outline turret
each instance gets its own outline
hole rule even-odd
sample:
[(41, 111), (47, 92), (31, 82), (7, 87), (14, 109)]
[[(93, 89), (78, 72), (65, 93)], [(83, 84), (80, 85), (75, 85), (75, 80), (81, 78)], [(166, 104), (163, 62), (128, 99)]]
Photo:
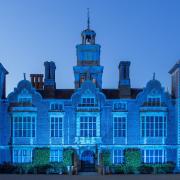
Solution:
[(2, 64), (0, 62), (0, 99), (5, 99), (6, 97), (6, 76), (8, 73), (8, 71), (4, 68)]

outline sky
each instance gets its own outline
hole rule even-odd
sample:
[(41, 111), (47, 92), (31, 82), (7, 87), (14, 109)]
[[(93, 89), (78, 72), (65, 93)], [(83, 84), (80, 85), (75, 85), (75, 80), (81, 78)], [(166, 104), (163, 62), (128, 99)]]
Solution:
[(131, 61), (130, 71), (131, 83), (131, 87), (141, 88), (145, 87), (147, 82), (153, 77), (153, 73), (156, 72), (156, 78), (161, 82), (163, 87), (171, 89), (171, 79), (168, 72), (171, 68), (180, 58), (180, 0), (0, 0), (0, 61), (9, 72), (7, 79), (7, 93), (10, 93), (16, 87), (18, 82), (23, 79), (23, 73), (26, 73), (27, 79), (29, 79), (29, 74), (34, 73), (44, 73), (44, 61), (54, 61), (56, 64), (56, 80), (57, 88), (74, 88), (74, 79), (73, 68), (76, 64), (76, 51), (75, 46), (81, 42), (81, 32), (86, 28), (87, 16), (87, 8), (90, 8), (90, 26), (97, 33), (96, 42), (101, 45), (101, 65), (104, 66), (103, 81), (103, 88), (117, 88), (119, 79), (118, 66), (121, 60)]

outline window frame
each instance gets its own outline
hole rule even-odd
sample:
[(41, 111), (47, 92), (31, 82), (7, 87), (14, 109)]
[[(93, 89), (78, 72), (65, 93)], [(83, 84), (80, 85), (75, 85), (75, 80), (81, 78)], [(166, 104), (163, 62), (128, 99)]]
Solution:
[[(125, 115), (114, 115), (113, 118), (113, 138), (126, 138), (127, 136), (127, 116)], [(118, 120), (116, 123), (115, 120)], [(120, 126), (119, 124), (120, 122)], [(115, 127), (116, 125), (116, 129)]]
[(24, 114), (13, 114), (12, 118), (13, 134), (12, 133), (14, 139), (15, 138), (35, 138), (36, 136), (36, 127), (37, 115), (35, 114), (28, 113), (28, 114), (26, 113)]

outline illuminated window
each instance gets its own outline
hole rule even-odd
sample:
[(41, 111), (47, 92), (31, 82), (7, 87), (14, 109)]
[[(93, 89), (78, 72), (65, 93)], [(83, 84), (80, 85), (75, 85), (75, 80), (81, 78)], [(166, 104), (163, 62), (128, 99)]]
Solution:
[(50, 161), (53, 162), (61, 162), (63, 159), (63, 153), (61, 149), (51, 149), (50, 152)]
[(13, 118), (13, 133), (14, 137), (35, 137), (35, 117), (33, 116), (18, 116)]
[(96, 137), (96, 117), (86, 116), (81, 116), (80, 119), (80, 136), (83, 137)]
[(167, 135), (167, 117), (165, 116), (141, 116), (141, 133), (142, 137), (166, 137)]
[(150, 164), (157, 163), (165, 163), (166, 161), (166, 151), (161, 149), (156, 149), (152, 150), (143, 150), (142, 153), (143, 162), (146, 163), (152, 163)]
[(50, 109), (53, 111), (59, 111), (63, 110), (63, 105), (58, 103), (53, 103), (50, 105)]
[(124, 158), (123, 151), (122, 149), (115, 149), (117, 150), (113, 150), (113, 163), (116, 164), (122, 164), (124, 162)]
[(63, 129), (62, 130), (63, 126), (62, 117), (51, 117), (50, 120), (51, 121), (50, 124), (51, 124), (50, 127), (51, 128), (50, 131), (50, 136), (53, 137), (62, 137), (62, 133)]
[(126, 117), (114, 117), (113, 120), (113, 136), (116, 137), (125, 137), (126, 135)]
[(113, 104), (113, 109), (116, 111), (123, 111), (127, 110), (127, 104), (124, 102), (117, 102)]
[(30, 149), (14, 149), (13, 152), (13, 163), (27, 163), (32, 162), (32, 150)]

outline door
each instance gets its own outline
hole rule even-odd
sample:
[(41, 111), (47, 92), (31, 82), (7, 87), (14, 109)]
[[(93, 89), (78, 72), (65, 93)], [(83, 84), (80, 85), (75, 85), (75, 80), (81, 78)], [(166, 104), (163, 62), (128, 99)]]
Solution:
[(84, 151), (81, 156), (81, 171), (83, 171), (90, 172), (95, 171), (95, 156), (93, 151), (87, 150), (88, 151)]

